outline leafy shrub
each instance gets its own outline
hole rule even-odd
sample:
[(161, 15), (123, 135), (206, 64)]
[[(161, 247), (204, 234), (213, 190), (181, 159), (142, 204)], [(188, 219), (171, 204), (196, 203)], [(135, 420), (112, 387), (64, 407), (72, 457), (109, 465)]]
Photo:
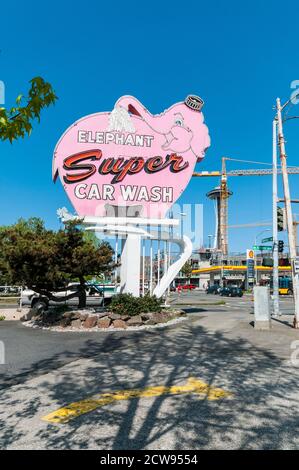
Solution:
[(5, 316), (4, 315), (0, 315), (0, 321), (4, 321), (5, 320)]
[(143, 313), (154, 312), (160, 312), (161, 310), (161, 299), (159, 299), (155, 296), (151, 296), (148, 294), (145, 295), (145, 296), (137, 300), (141, 300), (142, 307), (142, 311)]
[(126, 293), (124, 294), (118, 294), (112, 297), (111, 303), (109, 309), (114, 313), (133, 316), (143, 313), (154, 312), (161, 312), (161, 300), (154, 296), (146, 295), (143, 297), (138, 298), (133, 296), (134, 295)]

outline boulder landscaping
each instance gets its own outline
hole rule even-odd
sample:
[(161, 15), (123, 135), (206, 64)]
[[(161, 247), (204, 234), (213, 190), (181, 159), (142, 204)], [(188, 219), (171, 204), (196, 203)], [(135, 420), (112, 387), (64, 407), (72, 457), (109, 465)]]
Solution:
[(176, 321), (185, 315), (185, 311), (178, 309), (162, 307), (162, 300), (152, 296), (146, 295), (137, 299), (130, 294), (118, 294), (113, 297), (109, 306), (105, 308), (99, 307), (79, 309), (65, 306), (51, 307), (47, 310), (43, 312), (35, 312), (32, 308), (26, 324), (29, 326), (60, 330), (86, 331), (103, 330), (118, 330), (135, 329), (147, 327), (153, 327), (160, 324), (164, 324), (170, 321)]
[(63, 312), (60, 306), (59, 309), (50, 308), (42, 314), (37, 314), (30, 317), (31, 319), (26, 322), (32, 326), (50, 329), (61, 330), (111, 330), (115, 329), (120, 330), (125, 330), (129, 328), (135, 329), (142, 326), (151, 326), (166, 323), (177, 318), (185, 316), (185, 312), (181, 310), (166, 308), (159, 312), (148, 312), (131, 316), (127, 314), (122, 315), (107, 311), (99, 311), (95, 308), (90, 308), (82, 310), (78, 309), (70, 309)]

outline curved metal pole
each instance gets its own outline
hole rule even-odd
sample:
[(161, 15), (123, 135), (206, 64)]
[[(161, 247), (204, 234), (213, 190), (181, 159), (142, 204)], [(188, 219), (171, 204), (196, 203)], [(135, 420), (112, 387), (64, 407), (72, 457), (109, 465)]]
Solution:
[[(154, 288), (153, 294), (160, 298), (164, 294), (168, 287), (174, 279), (189, 258), (192, 254), (192, 248), (193, 248), (191, 240), (185, 235), (183, 235), (183, 238), (179, 237), (171, 239), (171, 243), (175, 243), (180, 246), (181, 251), (180, 255), (177, 261), (170, 265), (168, 270), (162, 277), (158, 285)], [(160, 232), (161, 239), (170, 239), (169, 234), (168, 232)], [(150, 233), (153, 235), (155, 234), (152, 232)]]

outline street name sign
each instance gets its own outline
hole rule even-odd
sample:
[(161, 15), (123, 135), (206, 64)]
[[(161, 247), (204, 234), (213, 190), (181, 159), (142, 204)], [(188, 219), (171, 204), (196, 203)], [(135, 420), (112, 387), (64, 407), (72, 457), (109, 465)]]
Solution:
[(258, 251), (272, 251), (273, 247), (271, 246), (267, 246), (259, 245), (261, 246), (254, 245), (253, 248), (253, 250)]
[(270, 242), (273, 241), (273, 237), (270, 237), (262, 239), (262, 243)]

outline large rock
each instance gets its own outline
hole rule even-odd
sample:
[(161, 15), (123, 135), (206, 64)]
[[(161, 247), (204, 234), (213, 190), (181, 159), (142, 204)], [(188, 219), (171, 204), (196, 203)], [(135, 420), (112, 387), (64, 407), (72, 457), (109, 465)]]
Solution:
[(106, 317), (107, 317), (107, 312), (101, 312), (97, 313), (98, 320), (99, 319)]
[(62, 318), (72, 318), (73, 316), (73, 312), (71, 311), (67, 311), (63, 313)]
[(184, 314), (185, 312), (181, 310), (170, 310), (165, 312), (169, 317), (174, 318), (178, 317)]
[(71, 322), (71, 327), (76, 328), (81, 328), (81, 320), (79, 319), (73, 319)]
[(82, 313), (73, 311), (72, 314), (72, 319), (74, 320), (81, 319), (81, 314)]
[(142, 315), (137, 315), (132, 317), (127, 321), (127, 325), (132, 326), (138, 326), (143, 324), (143, 322), (141, 316)]
[(142, 313), (141, 316), (142, 320), (145, 321), (150, 320), (152, 317), (153, 313), (149, 312), (150, 313)]
[(128, 315), (121, 315), (121, 320), (126, 321), (130, 319), (131, 317)]
[(157, 324), (157, 322), (152, 319), (150, 319), (146, 321), (145, 324), (148, 325), (152, 326)]
[(88, 313), (80, 313), (80, 319), (81, 321), (85, 321), (88, 317)]
[(71, 323), (71, 319), (69, 318), (62, 318), (59, 323), (61, 325), (59, 326), (66, 327), (70, 326)]
[(84, 322), (83, 325), (84, 328), (92, 328), (96, 326), (98, 321), (98, 317), (95, 315), (93, 316), (88, 316)]
[(150, 319), (156, 323), (164, 323), (169, 320), (170, 316), (165, 312), (161, 312), (159, 313), (155, 313), (151, 316), (153, 317)]
[(113, 321), (113, 327), (115, 328), (119, 328), (126, 329), (128, 327), (126, 322), (121, 319), (117, 319)]
[(97, 324), (98, 328), (102, 328), (104, 329), (109, 328), (109, 327), (111, 323), (111, 319), (108, 316), (98, 319)]
[(121, 319), (121, 315), (119, 314), (113, 313), (109, 313), (109, 318), (112, 320), (116, 320)]

